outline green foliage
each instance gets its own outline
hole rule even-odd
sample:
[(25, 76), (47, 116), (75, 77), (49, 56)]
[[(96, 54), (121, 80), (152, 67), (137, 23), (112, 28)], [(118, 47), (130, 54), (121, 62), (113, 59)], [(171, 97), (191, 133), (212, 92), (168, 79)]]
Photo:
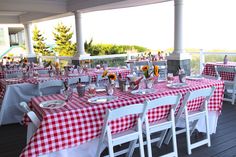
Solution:
[(88, 50), (92, 45), (93, 39), (89, 39), (91, 40), (89, 42), (85, 41), (84, 46), (85, 51), (88, 52)]
[(33, 35), (34, 45), (33, 45), (35, 53), (38, 54), (40, 53), (45, 56), (49, 56), (51, 52), (51, 51), (48, 50), (49, 47), (46, 45), (45, 41), (46, 39), (42, 34), (39, 29), (35, 26), (33, 31)]
[(93, 40), (91, 39), (88, 43), (86, 40), (84, 44), (85, 48), (85, 51), (91, 55), (92, 56), (103, 55), (120, 54), (124, 54), (128, 52), (126, 51), (132, 50), (137, 52), (141, 52), (150, 51), (147, 48), (135, 45), (121, 45), (105, 44), (92, 44)]
[(71, 32), (71, 27), (68, 27), (61, 23), (57, 23), (59, 24), (55, 27), (55, 31), (53, 32), (54, 38), (56, 45), (53, 49), (54, 51), (59, 53), (59, 56), (74, 56), (76, 52), (76, 44), (74, 43), (72, 43), (71, 39), (73, 35), (73, 32)]

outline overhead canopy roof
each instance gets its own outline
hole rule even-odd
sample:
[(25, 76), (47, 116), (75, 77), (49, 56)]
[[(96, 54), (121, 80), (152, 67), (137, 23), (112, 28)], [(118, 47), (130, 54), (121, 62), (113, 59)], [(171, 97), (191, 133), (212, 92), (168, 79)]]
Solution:
[(0, 0), (0, 24), (17, 23), (25, 23), (29, 22), (40, 21), (54, 18), (66, 16), (72, 14), (72, 12), (77, 11), (86, 12), (102, 10), (129, 7), (157, 3), (169, 1), (171, 0)]

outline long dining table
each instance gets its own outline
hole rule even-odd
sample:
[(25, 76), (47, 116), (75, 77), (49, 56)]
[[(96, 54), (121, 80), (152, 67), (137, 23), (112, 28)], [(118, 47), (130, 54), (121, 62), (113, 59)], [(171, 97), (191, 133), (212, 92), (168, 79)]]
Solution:
[[(39, 95), (39, 92), (37, 87), (37, 83), (49, 80), (62, 80), (64, 81), (70, 78), (84, 76), (90, 76), (92, 83), (96, 81), (98, 75), (103, 73), (104, 70), (94, 69), (90, 69), (87, 73), (83, 73), (79, 74), (77, 70), (73, 73), (69, 73), (68, 75), (62, 76), (62, 75), (51, 77), (50, 78), (48, 74), (44, 74), (38, 77), (33, 77), (22, 79), (24, 78), (14, 78), (8, 79), (6, 78), (0, 79), (0, 100), (2, 100), (2, 103), (0, 113), (0, 125), (2, 125), (21, 122), (23, 114), (19, 106), (19, 103), (23, 101), (28, 102), (31, 98)], [(108, 68), (108, 72), (120, 74), (124, 78), (130, 73), (130, 69), (118, 68)]]
[[(39, 127), (34, 134), (27, 145), (23, 150), (20, 156), (22, 157), (35, 156), (46, 156), (51, 153), (60, 151), (83, 145), (99, 137), (103, 123), (105, 113), (107, 109), (113, 109), (132, 104), (143, 103), (146, 99), (152, 100), (163, 96), (174, 95), (180, 93), (184, 96), (189, 91), (215, 86), (216, 88), (208, 104), (209, 116), (210, 132), (215, 133), (216, 131), (217, 121), (222, 109), (222, 105), (224, 88), (224, 82), (219, 80), (200, 79), (202, 80), (187, 80), (187, 86), (180, 88), (168, 88), (166, 82), (158, 83), (154, 84), (152, 93), (140, 95), (132, 94), (131, 91), (123, 92), (118, 89), (115, 89), (114, 95), (119, 98), (108, 102), (96, 103), (87, 102), (91, 97), (87, 92), (84, 97), (79, 97), (77, 93), (74, 93), (71, 99), (63, 107), (55, 109), (47, 109), (40, 107), (40, 103), (50, 100), (64, 100), (64, 96), (61, 94), (57, 94), (48, 96), (36, 97), (32, 98), (29, 104), (30, 108), (36, 113), (41, 122)], [(133, 126), (135, 121), (134, 116), (128, 116), (112, 123), (112, 132), (115, 133), (122, 131)], [(148, 114), (150, 122), (152, 122), (166, 118), (169, 107), (165, 106), (166, 107), (161, 107), (151, 110)], [(201, 100), (190, 101), (188, 104), (188, 110), (193, 111), (198, 110), (200, 106)], [(201, 125), (197, 125), (197, 130), (204, 132), (204, 127)], [(97, 92), (96, 96), (105, 96), (107, 92)], [(28, 122), (28, 118), (24, 118), (26, 124)], [(88, 150), (93, 148), (92, 146), (85, 148)], [(183, 97), (180, 102), (179, 107), (182, 103)], [(82, 157), (85, 155), (81, 154), (77, 155)]]

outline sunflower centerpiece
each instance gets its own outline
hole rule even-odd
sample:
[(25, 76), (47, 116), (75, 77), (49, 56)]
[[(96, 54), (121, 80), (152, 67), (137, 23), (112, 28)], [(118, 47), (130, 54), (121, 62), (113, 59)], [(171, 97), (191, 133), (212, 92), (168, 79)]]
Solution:
[(116, 74), (114, 73), (109, 73), (108, 70), (105, 70), (103, 73), (102, 77), (105, 78), (103, 77), (107, 77), (109, 82), (106, 86), (106, 90), (108, 95), (113, 95), (115, 86), (115, 81), (117, 78)]
[(115, 84), (115, 79), (116, 81), (117, 77), (115, 73), (109, 73), (108, 70), (105, 70), (102, 75), (103, 79), (105, 77), (107, 77), (110, 84)]
[(142, 67), (143, 74), (145, 77), (146, 88), (152, 88), (153, 83), (156, 78), (157, 80), (157, 78), (159, 75), (159, 67), (157, 65), (153, 65), (153, 66), (152, 70), (148, 65), (146, 65)]

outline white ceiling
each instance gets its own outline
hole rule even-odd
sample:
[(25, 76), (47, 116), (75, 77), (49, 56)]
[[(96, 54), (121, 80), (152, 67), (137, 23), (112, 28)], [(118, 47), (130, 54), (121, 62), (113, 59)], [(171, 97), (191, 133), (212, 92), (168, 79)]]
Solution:
[(24, 23), (45, 20), (70, 15), (74, 11), (88, 12), (109, 9), (120, 8), (136, 6), (163, 2), (171, 0), (0, 0), (0, 24), (17, 23)]

